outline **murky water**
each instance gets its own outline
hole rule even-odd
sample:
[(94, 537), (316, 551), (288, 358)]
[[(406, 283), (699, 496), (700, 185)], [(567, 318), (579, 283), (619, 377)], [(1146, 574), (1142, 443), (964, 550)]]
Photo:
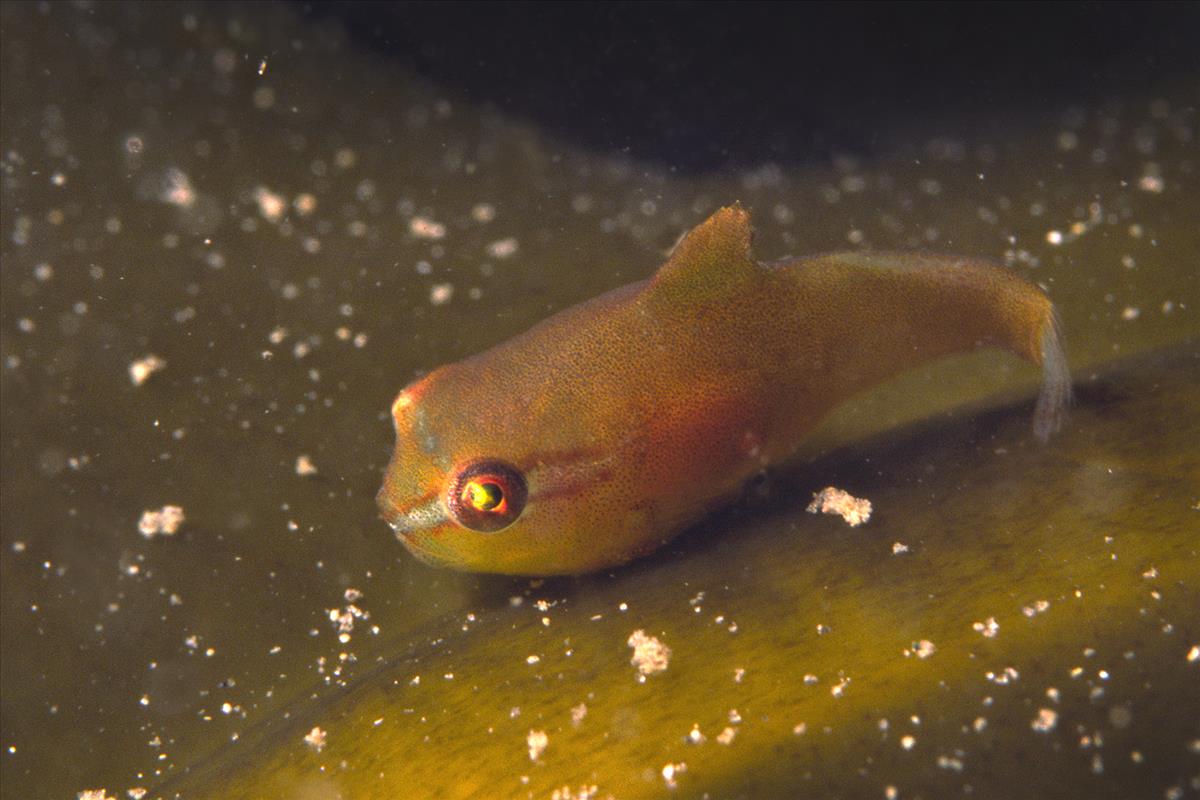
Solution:
[[(1197, 792), (1200, 570), (1196, 524), (1200, 469), (1185, 443), (1196, 440), (1200, 169), (1194, 85), (1166, 85), (1155, 95), (1032, 112), (982, 133), (949, 128), (898, 141), (884, 157), (687, 178), (609, 154), (583, 152), (406, 76), (350, 46), (335, 25), (304, 26), (284, 7), (191, 11), (186, 6), (5, 6), (0, 9), (3, 233), (0, 305), (3, 637), (1, 738), (4, 797), (67, 797), (102, 786), (118, 797), (130, 789), (238, 796), (548, 796), (563, 784), (624, 798), (667, 793), (664, 765), (684, 795), (760, 796), (800, 791), (934, 797), (971, 788), (1000, 797), (1031, 781), (1041, 794)], [(610, 575), (540, 584), (439, 572), (413, 562), (378, 519), (372, 498), (391, 446), (390, 399), (414, 375), (502, 340), (555, 310), (650, 273), (681, 232), (734, 198), (754, 210), (761, 257), (855, 247), (920, 248), (994, 257), (1047, 288), (1062, 309), (1073, 371), (1085, 381), (1114, 359), (1142, 357), (1082, 392), (1071, 430), (1045, 450), (1031, 447), (1027, 416), (1035, 372), (1000, 354), (979, 354), (919, 370), (848, 404), (811, 440), (812, 461), (656, 557)], [(811, 491), (837, 481), (874, 499), (878, 517), (856, 531), (803, 513)], [(637, 683), (625, 641), (636, 628), (660, 637), (673, 651), (667, 672)], [(179, 506), (186, 518), (175, 534), (142, 534), (143, 512)], [(549, 738), (536, 762), (528, 755), (531, 730)], [(328, 735), (322, 750), (302, 740), (316, 726)]]

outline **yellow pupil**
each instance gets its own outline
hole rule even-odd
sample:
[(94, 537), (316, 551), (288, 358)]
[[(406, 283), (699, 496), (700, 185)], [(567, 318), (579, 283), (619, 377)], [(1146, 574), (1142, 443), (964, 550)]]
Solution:
[(502, 503), (504, 496), (501, 487), (492, 482), (469, 481), (462, 491), (462, 498), (473, 508), (480, 511), (490, 511), (495, 509)]

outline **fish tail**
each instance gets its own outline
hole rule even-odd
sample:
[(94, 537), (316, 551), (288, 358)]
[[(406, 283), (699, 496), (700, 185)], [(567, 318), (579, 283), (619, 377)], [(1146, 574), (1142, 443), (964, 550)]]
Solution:
[[(854, 391), (924, 361), (981, 346), (999, 346), (1042, 368), (1042, 380), (1033, 420), (1033, 433), (1044, 442), (1062, 427), (1071, 394), (1071, 382), (1058, 315), (1052, 302), (1042, 290), (1003, 267), (986, 261), (944, 255), (856, 251), (772, 263), (777, 272), (799, 282), (801, 297), (826, 297), (830, 316), (823, 324), (840, 345), (850, 344), (877, 364), (868, 381), (861, 363), (855, 372)], [(875, 325), (847, 325), (844, 320), (871, 319)]]
[(1033, 418), (1033, 432), (1040, 441), (1045, 442), (1062, 427), (1071, 399), (1071, 380), (1062, 338), (1060, 320), (1053, 305), (1048, 302), (1040, 327), (1038, 349), (1033, 360), (1042, 367), (1042, 380)]

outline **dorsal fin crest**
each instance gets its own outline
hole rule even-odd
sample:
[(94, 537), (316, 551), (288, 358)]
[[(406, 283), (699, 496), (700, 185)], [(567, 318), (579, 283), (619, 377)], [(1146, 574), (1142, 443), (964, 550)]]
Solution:
[(749, 213), (737, 202), (714, 212), (708, 219), (688, 232), (679, 242), (654, 277), (652, 285), (655, 291), (692, 291), (698, 297), (713, 294), (757, 276), (762, 271), (752, 255), (752, 230)]

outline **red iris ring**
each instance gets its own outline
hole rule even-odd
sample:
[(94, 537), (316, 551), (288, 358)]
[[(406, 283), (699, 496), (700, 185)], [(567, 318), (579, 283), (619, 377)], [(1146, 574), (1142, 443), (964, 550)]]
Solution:
[[(511, 525), (520, 515), (528, 498), (528, 488), (523, 476), (515, 467), (503, 461), (486, 459), (471, 463), (460, 471), (451, 483), (447, 497), (447, 505), (454, 520), (465, 528), (481, 532), (496, 532)], [(502, 499), (493, 509), (478, 509), (464, 499), (464, 491), (472, 481), (481, 484), (495, 484), (500, 490)]]

